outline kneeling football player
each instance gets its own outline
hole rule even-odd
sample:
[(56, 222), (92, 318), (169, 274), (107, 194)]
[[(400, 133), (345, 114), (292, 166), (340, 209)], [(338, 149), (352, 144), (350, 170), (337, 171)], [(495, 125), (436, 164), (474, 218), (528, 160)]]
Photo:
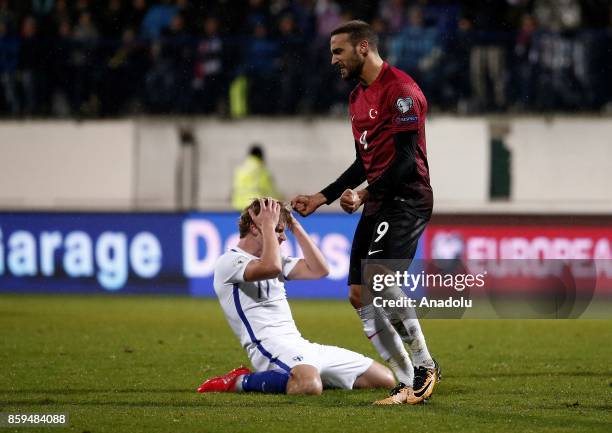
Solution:
[[(285, 280), (316, 279), (326, 276), (329, 271), (324, 257), (286, 206), (272, 199), (259, 199), (254, 201), (242, 212), (239, 223), (240, 240), (237, 246), (221, 256), (216, 265), (214, 276), (214, 288), (230, 326), (247, 352), (255, 371), (242, 367), (233, 370), (225, 375), (208, 379), (198, 388), (198, 392), (256, 392), (319, 395), (325, 387), (342, 389), (392, 387), (395, 382), (392, 372), (386, 367), (365, 356), (339, 347), (316, 344), (303, 338), (295, 325), (287, 299), (284, 284)], [(279, 245), (285, 240), (285, 228), (291, 230), (303, 252), (302, 259), (281, 256)]]

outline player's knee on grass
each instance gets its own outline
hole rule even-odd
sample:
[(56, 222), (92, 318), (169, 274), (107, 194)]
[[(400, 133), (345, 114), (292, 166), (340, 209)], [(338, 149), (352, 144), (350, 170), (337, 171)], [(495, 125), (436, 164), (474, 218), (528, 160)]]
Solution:
[(353, 389), (376, 388), (393, 388), (396, 384), (396, 380), (390, 369), (375, 361), (374, 361), (370, 367), (361, 375), (357, 379), (353, 385)]
[(323, 387), (319, 371), (314, 366), (302, 364), (292, 368), (289, 380), (287, 384), (287, 394), (314, 395), (322, 395)]

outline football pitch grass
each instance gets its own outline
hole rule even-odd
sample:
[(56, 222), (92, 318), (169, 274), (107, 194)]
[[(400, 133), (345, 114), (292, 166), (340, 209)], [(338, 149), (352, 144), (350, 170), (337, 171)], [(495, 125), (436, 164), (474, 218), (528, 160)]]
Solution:
[[(523, 432), (612, 432), (612, 321), (560, 320), (425, 320), (422, 324), (430, 349), (443, 368), (443, 380), (431, 401), (421, 406), (372, 407), (370, 403), (386, 394), (386, 390), (350, 391), (328, 390), (320, 397), (250, 394), (199, 394), (194, 391), (203, 379), (225, 372), (249, 360), (231, 332), (216, 300), (169, 297), (0, 295), (0, 413), (67, 413), (70, 425), (66, 428), (17, 428), (13, 431), (136, 432), (411, 432), (460, 431)], [(305, 337), (313, 341), (342, 346), (375, 357), (373, 349), (361, 331), (361, 324), (347, 301), (291, 301), (296, 322)]]

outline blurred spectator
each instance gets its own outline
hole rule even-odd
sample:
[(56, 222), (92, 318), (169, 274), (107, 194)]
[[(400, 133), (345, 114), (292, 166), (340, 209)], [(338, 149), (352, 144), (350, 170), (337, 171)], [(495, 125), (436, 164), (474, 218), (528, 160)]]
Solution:
[(28, 16), (23, 19), (21, 34), (21, 44), (19, 56), (19, 81), (21, 85), (21, 94), (22, 102), (21, 107), (24, 114), (30, 116), (36, 111), (41, 112), (41, 106), (46, 98), (44, 81), (46, 77), (45, 71), (47, 58), (47, 52), (48, 48), (38, 36), (37, 29), (37, 24), (35, 20), (32, 16)]
[(187, 32), (185, 26), (185, 18), (181, 13), (177, 13), (173, 18), (167, 31), (163, 32), (164, 49), (166, 57), (170, 59), (174, 78), (174, 105), (173, 112), (185, 113), (191, 111), (192, 99), (193, 60), (194, 56), (194, 40)]
[(583, 81), (584, 77), (582, 73), (585, 66), (585, 53), (581, 42), (572, 38), (568, 35), (556, 32), (540, 32), (534, 40), (532, 55), (533, 61), (537, 62), (538, 72), (536, 102), (535, 109), (548, 111), (556, 108), (562, 110), (577, 109), (581, 107), (584, 94)]
[(301, 103), (301, 110), (305, 113), (328, 113), (336, 103), (346, 103), (346, 99), (341, 96), (347, 96), (354, 84), (343, 80), (338, 80), (338, 71), (330, 63), (329, 37), (319, 37), (309, 42), (305, 53), (306, 59), (303, 65), (304, 70), (303, 73), (305, 89)]
[(66, 22), (71, 23), (72, 21), (71, 15), (67, 4), (67, 0), (56, 0), (54, 6), (54, 11), (52, 16), (53, 26), (55, 30), (59, 29), (61, 24)]
[(581, 25), (581, 8), (579, 0), (534, 0), (534, 15), (543, 28), (549, 31), (555, 32), (567, 30), (575, 30)]
[(391, 33), (398, 33), (403, 29), (405, 22), (405, 4), (404, 0), (382, 0), (379, 5), (379, 17), (385, 21), (387, 25), (387, 31)]
[(433, 101), (438, 100), (437, 95), (439, 76), (439, 64), (442, 53), (438, 30), (434, 27), (426, 27), (423, 18), (423, 12), (420, 7), (416, 6), (409, 10), (407, 23), (403, 30), (391, 40), (389, 61), (395, 66), (411, 75), (419, 85), (427, 97)]
[(426, 26), (432, 26), (436, 27), (439, 35), (443, 39), (447, 36), (452, 36), (456, 30), (458, 25), (458, 21), (462, 14), (462, 9), (458, 4), (454, 4), (444, 1), (421, 0), (420, 2), (422, 5), (424, 21)]
[(300, 32), (307, 41), (313, 38), (316, 33), (316, 19), (315, 8), (316, 0), (296, 0), (291, 3), (290, 11), (295, 18), (295, 21)]
[(149, 70), (145, 79), (147, 106), (151, 112), (157, 113), (170, 112), (189, 112), (191, 101), (191, 86), (193, 66), (193, 52), (189, 37), (184, 30), (184, 21), (181, 15), (177, 14), (172, 19), (168, 28), (162, 32), (164, 36), (153, 42), (150, 50), (152, 66)]
[(202, 38), (198, 41), (195, 54), (193, 88), (194, 92), (194, 105), (197, 112), (207, 113), (218, 112), (225, 110), (222, 106), (227, 104), (228, 83), (226, 41), (221, 37), (219, 27), (220, 23), (215, 16), (209, 16), (204, 21)]
[(58, 25), (57, 34), (53, 42), (50, 52), (50, 77), (51, 110), (54, 115), (61, 117), (65, 117), (69, 115), (71, 111), (70, 103), (72, 95), (74, 72), (72, 58), (72, 50), (74, 45), (72, 37), (72, 30), (68, 15), (65, 15), (63, 20)]
[(0, 115), (11, 116), (46, 114), (56, 115), (118, 116), (128, 112), (150, 111), (157, 113), (227, 113), (230, 99), (244, 114), (248, 104), (253, 114), (345, 113), (346, 95), (355, 84), (337, 80), (337, 71), (330, 65), (329, 32), (342, 22), (354, 16), (369, 21), (381, 39), (379, 48), (391, 61), (412, 74), (422, 87), (433, 107), (469, 113), (511, 108), (516, 111), (598, 110), (612, 98), (610, 43), (610, 0), (379, 0), (371, 3), (348, 0), (253, 0), (238, 2), (227, 0), (196, 1), (188, 0), (0, 0), (0, 70), (1, 74)]
[(252, 37), (249, 42), (247, 48), (244, 58), (244, 65), (246, 69), (246, 75), (248, 79), (248, 99), (249, 111), (253, 114), (272, 114), (278, 111), (278, 99), (279, 85), (278, 81), (280, 66), (280, 53), (278, 41), (268, 37), (268, 30), (266, 25), (262, 22), (255, 24)]
[(521, 110), (534, 107), (534, 102), (533, 98), (535, 94), (538, 69), (534, 57), (533, 46), (538, 28), (536, 19), (531, 14), (525, 14), (522, 18), (520, 28), (517, 35), (512, 55), (513, 61), (513, 82), (511, 86), (515, 93), (512, 98), (514, 103), (514, 109)]
[(233, 175), (232, 206), (236, 209), (244, 209), (254, 198), (269, 197), (277, 199), (282, 199), (277, 189), (273, 178), (265, 163), (265, 157), (263, 149), (260, 144), (254, 143), (249, 150), (247, 157), (234, 171)]
[(607, 14), (608, 20), (608, 24), (604, 34), (604, 40), (602, 44), (602, 66), (600, 70), (600, 74), (602, 86), (602, 93), (604, 96), (603, 101), (604, 107), (608, 112), (612, 112), (612, 80), (609, 79), (612, 77), (612, 61), (610, 61), (610, 53), (612, 53), (612, 3), (608, 8)]
[(135, 29), (127, 28), (123, 33), (120, 44), (111, 55), (106, 62), (100, 88), (100, 115), (105, 116), (113, 116), (126, 111), (126, 105), (142, 92), (142, 78), (147, 67), (147, 53), (144, 46), (136, 38)]
[(20, 106), (17, 91), (17, 70), (19, 50), (19, 39), (9, 32), (8, 25), (5, 21), (0, 20), (0, 76), (3, 89), (3, 95), (4, 99), (3, 104), (9, 113), (15, 115), (19, 114), (20, 110)]
[(303, 38), (298, 32), (295, 21), (292, 15), (286, 14), (281, 19), (279, 25), (281, 58), (280, 73), (280, 112), (284, 114), (295, 114), (297, 110), (299, 101), (303, 92), (302, 84), (303, 80), (302, 75), (303, 67), (305, 60), (305, 44)]
[(194, 35), (196, 34), (198, 22), (198, 17), (195, 8), (190, 0), (175, 0), (177, 9), (177, 14), (180, 14), (182, 16), (184, 24), (184, 29), (187, 34)]
[(327, 40), (332, 31), (341, 24), (342, 20), (340, 7), (334, 0), (317, 0), (315, 10), (317, 26), (317, 37)]
[(473, 111), (470, 106), (470, 87), (471, 85), (469, 71), (470, 71), (470, 54), (474, 40), (473, 24), (468, 18), (462, 17), (457, 24), (457, 30), (448, 40), (444, 50), (443, 60), (441, 64), (440, 93), (438, 103), (443, 110), (455, 110), (463, 114)]
[(468, 2), (467, 15), (473, 22), (476, 34), (470, 55), (470, 73), (474, 103), (476, 111), (501, 110), (506, 107), (506, 82), (507, 78), (506, 59), (506, 43), (511, 40), (510, 25), (505, 19), (508, 11), (506, 2), (495, 0), (483, 0), (481, 1)]
[(75, 1), (71, 2), (75, 4), (74, 7), (74, 13), (77, 18), (82, 14), (87, 12), (91, 14), (92, 13), (94, 13), (94, 8), (92, 7), (91, 0), (77, 0)]
[(148, 112), (157, 113), (170, 112), (173, 100), (174, 77), (172, 71), (172, 66), (169, 59), (164, 57), (162, 40), (156, 40), (151, 43), (149, 50), (150, 62), (151, 66), (144, 77), (145, 83), (144, 102)]
[[(552, 93), (552, 101), (545, 101), (543, 97), (539, 99), (544, 103), (540, 106), (545, 110), (570, 110), (591, 109), (601, 105), (600, 90), (601, 83), (597, 71), (602, 70), (602, 65), (597, 64), (597, 58), (602, 41), (601, 37), (596, 32), (582, 29), (582, 3), (576, 0), (561, 0), (552, 4), (542, 0), (538, 0), (534, 6), (534, 13), (549, 19), (544, 26), (549, 32), (541, 38), (538, 51), (542, 75), (540, 82), (545, 90)], [(610, 54), (602, 53), (603, 57), (610, 59)]]
[(54, 30), (55, 30), (53, 16), (56, 0), (32, 0), (31, 5), (31, 10), (25, 11), (25, 16), (33, 16), (36, 21), (37, 27), (37, 33), (39, 37), (44, 38), (48, 41), (48, 37), (53, 34)]
[(50, 14), (53, 10), (54, 5), (56, 0), (32, 0), (32, 11), (35, 15), (40, 16), (44, 16)]
[(532, 7), (533, 0), (505, 0), (508, 4), (508, 8), (506, 13), (506, 17), (510, 29), (520, 29), (523, 23), (523, 19), (525, 15), (529, 15), (533, 16)]
[(10, 32), (14, 30), (17, 22), (17, 18), (15, 12), (11, 9), (11, 5), (9, 0), (0, 0), (0, 21), (6, 26), (4, 31)]
[(141, 35), (146, 38), (156, 39), (160, 36), (163, 30), (169, 27), (173, 19), (178, 12), (178, 8), (174, 5), (173, 5), (171, 0), (160, 0), (159, 4), (153, 4), (147, 11), (141, 24)]
[(82, 114), (91, 114), (96, 110), (97, 100), (94, 90), (96, 83), (96, 74), (98, 70), (96, 52), (98, 48), (99, 37), (99, 33), (92, 20), (91, 12), (84, 11), (80, 14), (77, 25), (74, 27), (72, 36), (71, 65), (74, 74), (73, 79), (73, 86), (71, 98), (71, 104), (73, 113)]
[(378, 51), (382, 58), (387, 58), (388, 56), (389, 34), (387, 30), (387, 24), (383, 19), (379, 17), (375, 17), (370, 24), (374, 32), (376, 32), (379, 38)]
[(124, 29), (126, 18), (125, 12), (123, 8), (121, 0), (108, 0), (105, 8), (100, 18), (100, 30), (101, 36), (108, 40), (116, 40), (120, 38)]
[(258, 25), (262, 24), (267, 25), (270, 21), (269, 10), (265, 0), (248, 0), (248, 9), (246, 13), (246, 17), (245, 28), (250, 29), (254, 29)]
[(132, 0), (130, 7), (126, 13), (125, 18), (125, 24), (127, 28), (134, 29), (137, 33), (137, 35), (141, 33), (141, 26), (145, 16), (147, 12), (147, 0)]

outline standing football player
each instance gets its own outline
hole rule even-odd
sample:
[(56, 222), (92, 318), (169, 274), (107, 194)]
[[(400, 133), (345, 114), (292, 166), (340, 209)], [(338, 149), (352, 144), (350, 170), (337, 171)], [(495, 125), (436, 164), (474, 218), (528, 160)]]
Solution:
[[(208, 379), (198, 388), (198, 392), (256, 392), (318, 395), (327, 387), (346, 389), (387, 387), (393, 384), (393, 374), (388, 368), (358, 353), (338, 347), (312, 343), (302, 337), (293, 320), (284, 285), (285, 280), (317, 279), (327, 275), (328, 267), (323, 256), (299, 223), (292, 216), (289, 210), (273, 199), (255, 199), (242, 213), (239, 222), (240, 241), (237, 246), (221, 256), (215, 266), (214, 288), (230, 326), (247, 352), (255, 371), (242, 367), (235, 369), (224, 375)], [(285, 240), (285, 228), (291, 230), (305, 258), (281, 257), (280, 244)]]
[[(391, 392), (391, 396), (375, 404), (418, 404), (430, 397), (440, 378), (440, 370), (430, 354), (414, 311), (379, 309), (372, 304), (372, 296), (362, 276), (361, 262), (414, 258), (419, 240), (431, 216), (433, 205), (433, 196), (430, 184), (425, 141), (425, 119), (427, 111), (427, 101), (419, 87), (409, 75), (383, 61), (377, 50), (378, 38), (367, 23), (360, 21), (350, 21), (335, 29), (331, 34), (330, 46), (332, 58), (331, 63), (338, 68), (341, 78), (345, 80), (359, 79), (349, 98), (349, 113), (356, 151), (356, 159), (340, 177), (321, 191), (312, 195), (299, 195), (292, 200), (293, 208), (303, 216), (308, 216), (324, 204), (329, 204), (339, 198), (342, 209), (353, 214), (363, 203), (364, 209), (353, 239), (349, 271), (350, 301), (362, 320), (364, 331), (382, 358), (387, 360), (400, 383)], [(358, 191), (353, 190), (367, 180), (369, 186)], [(404, 341), (412, 356), (407, 353)]]

